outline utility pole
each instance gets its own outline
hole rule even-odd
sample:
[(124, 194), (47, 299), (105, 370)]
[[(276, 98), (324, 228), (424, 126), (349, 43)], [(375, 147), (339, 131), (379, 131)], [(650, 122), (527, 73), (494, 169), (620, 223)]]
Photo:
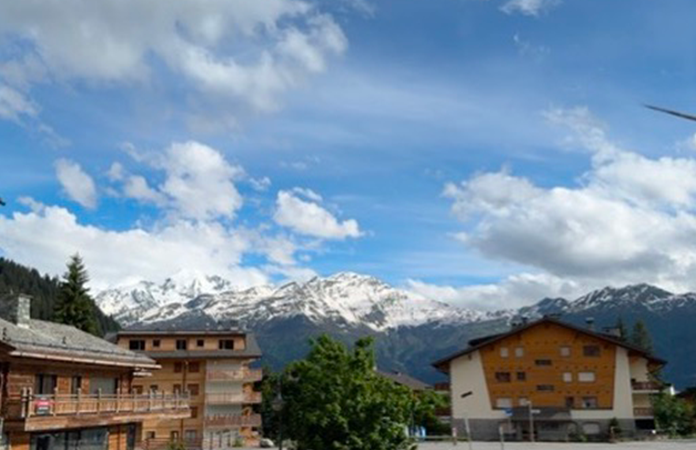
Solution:
[(530, 434), (530, 442), (533, 443), (535, 442), (534, 433), (534, 425), (533, 408), (531, 399), (529, 400), (528, 401), (529, 414)]
[[(473, 446), (471, 436), (470, 423), (469, 425), (468, 413), (467, 415), (465, 411), (464, 414), (464, 420), (465, 428), (467, 436), (468, 446), (469, 450), (473, 450)], [(474, 391), (469, 391), (462, 394), (461, 393), (461, 398), (464, 399), (472, 395)]]

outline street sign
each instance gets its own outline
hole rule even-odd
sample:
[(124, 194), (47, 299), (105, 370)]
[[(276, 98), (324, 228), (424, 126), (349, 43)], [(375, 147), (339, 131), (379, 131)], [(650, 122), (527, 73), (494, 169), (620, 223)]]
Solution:
[(541, 413), (541, 410), (539, 409), (532, 409), (531, 412), (536, 415)]

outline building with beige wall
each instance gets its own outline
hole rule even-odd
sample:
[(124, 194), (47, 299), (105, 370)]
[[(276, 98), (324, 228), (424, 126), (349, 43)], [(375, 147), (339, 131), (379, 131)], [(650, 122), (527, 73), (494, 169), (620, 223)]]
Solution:
[(467, 421), (474, 439), (498, 439), (501, 430), (510, 437), (529, 440), (531, 428), (536, 439), (563, 440), (582, 435), (587, 437), (608, 435), (611, 419), (616, 419), (624, 433), (654, 429), (654, 420), (650, 399), (661, 388), (651, 375), (666, 362), (611, 335), (580, 327), (549, 317), (514, 327), (509, 332), (473, 340), (467, 348), (434, 363), (437, 369), (449, 375), (453, 425), (461, 435), (466, 432)]
[(237, 444), (253, 445), (258, 442), (261, 417), (254, 413), (253, 406), (261, 402), (261, 393), (254, 390), (254, 383), (262, 379), (262, 371), (248, 366), (262, 356), (254, 336), (248, 333), (226, 330), (165, 331), (161, 330), (126, 330), (118, 333), (117, 340), (118, 345), (129, 350), (142, 353), (155, 360), (163, 368), (133, 388), (143, 392), (168, 393), (183, 392), (190, 398), (191, 417), (179, 420), (151, 420), (144, 423), (144, 438), (151, 443), (166, 442), (173, 440), (208, 449), (230, 448)]

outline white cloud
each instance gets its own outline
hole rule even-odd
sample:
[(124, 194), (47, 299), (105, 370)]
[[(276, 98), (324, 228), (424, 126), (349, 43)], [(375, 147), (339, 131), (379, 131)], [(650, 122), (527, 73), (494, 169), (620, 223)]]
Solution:
[(150, 187), (147, 181), (144, 177), (138, 175), (134, 175), (128, 177), (123, 187), (123, 192), (127, 197), (146, 202), (150, 202), (159, 205), (163, 205), (165, 202), (165, 197), (160, 193)]
[[(592, 168), (569, 186), (540, 187), (525, 177), (512, 175), (508, 170), (476, 174), (459, 184), (446, 184), (444, 195), (453, 200), (452, 211), (467, 227), (457, 237), (484, 257), (514, 263), (528, 268), (548, 289), (546, 296), (558, 291), (560, 287), (578, 287), (582, 290), (603, 286), (647, 282), (677, 291), (696, 289), (696, 250), (691, 243), (696, 231), (696, 159), (665, 157), (653, 159), (622, 149), (607, 138), (606, 129), (584, 107), (567, 110), (557, 109), (545, 114), (552, 121), (569, 127), (573, 133), (569, 142), (577, 143), (590, 153)], [(470, 287), (444, 293), (465, 302), (477, 302), (482, 293), (515, 303), (514, 298), (533, 299), (520, 294), (520, 281), (511, 278), (497, 285)]]
[[(0, 3), (0, 37), (21, 41), (27, 50), (6, 56), (0, 76), (17, 86), (27, 86), (37, 82), (70, 81), (113, 84), (146, 83), (165, 76), (158, 67), (164, 66), (172, 74), (181, 77), (189, 93), (195, 93), (202, 113), (208, 112), (210, 117), (226, 117), (241, 110), (268, 111), (278, 108), (280, 94), (301, 82), (308, 75), (324, 71), (329, 58), (345, 52), (347, 41), (341, 29), (330, 16), (322, 13), (310, 2), (295, 0), (248, 1), (244, 0), (191, 0), (167, 1), (109, 0), (105, 1), (73, 0), (59, 3), (45, 0)], [(222, 114), (210, 110), (211, 105), (223, 110)]]
[(268, 282), (268, 274), (259, 268), (241, 266), (242, 256), (247, 253), (264, 253), (258, 250), (266, 238), (256, 232), (247, 230), (230, 230), (217, 223), (181, 221), (153, 230), (135, 228), (122, 231), (112, 231), (79, 223), (76, 216), (63, 207), (44, 206), (27, 213), (14, 213), (12, 217), (0, 216), (0, 247), (6, 255), (17, 261), (33, 266), (52, 274), (63, 273), (68, 256), (78, 251), (84, 258), (93, 281), (92, 286), (96, 288), (131, 282), (137, 279), (160, 280), (183, 269), (194, 267), (201, 272), (226, 276), (241, 286), (257, 285)]
[(92, 209), (96, 208), (97, 202), (97, 195), (95, 183), (91, 177), (83, 171), (79, 164), (65, 159), (59, 159), (55, 165), (57, 177), (67, 195), (73, 200), (83, 206)]
[(125, 171), (123, 165), (115, 161), (110, 167), (106, 174), (108, 179), (113, 182), (120, 181), (124, 179), (124, 175)]
[(331, 213), (320, 205), (321, 197), (312, 191), (299, 188), (289, 191), (279, 191), (276, 202), (276, 211), (274, 215), (275, 222), (291, 229), (298, 233), (323, 239), (336, 239), (341, 240), (351, 237), (356, 238), (362, 235), (357, 220), (351, 219), (340, 221)]
[(38, 113), (37, 106), (21, 92), (6, 85), (0, 83), (0, 119), (10, 120), (15, 122), (19, 122), (22, 116), (26, 116), (35, 117)]
[(507, 14), (511, 14), (518, 13), (524, 15), (537, 17), (558, 6), (561, 2), (561, 0), (509, 0), (503, 4), (500, 9)]

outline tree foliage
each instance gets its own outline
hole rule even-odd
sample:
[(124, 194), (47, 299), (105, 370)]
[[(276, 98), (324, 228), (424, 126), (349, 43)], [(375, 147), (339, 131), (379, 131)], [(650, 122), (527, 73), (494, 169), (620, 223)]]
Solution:
[(284, 403), (282, 422), (284, 435), (296, 442), (298, 450), (398, 450), (411, 448), (412, 444), (405, 430), (412, 420), (414, 403), (413, 396), (408, 389), (378, 375), (374, 370), (375, 362), (372, 338), (359, 339), (351, 350), (336, 340), (325, 335), (311, 341), (311, 349), (307, 357), (288, 366), (282, 376), (282, 392)]
[(631, 343), (636, 346), (645, 350), (649, 353), (653, 353), (653, 344), (651, 336), (646, 325), (642, 320), (638, 320), (634, 325), (631, 336)]
[(413, 415), (413, 425), (425, 428), (428, 434), (438, 436), (450, 434), (450, 426), (439, 419), (436, 414), (437, 410), (449, 406), (450, 401), (449, 397), (440, 393), (431, 390), (427, 390), (414, 394)]
[(691, 434), (695, 431), (694, 422), (696, 417), (693, 405), (683, 399), (664, 393), (663, 393), (653, 398), (653, 406), (655, 419), (658, 429), (673, 436), (682, 436)]
[[(36, 269), (26, 267), (4, 258), (0, 258), (0, 298), (5, 299), (8, 294), (24, 293), (32, 296), (31, 311), (31, 317), (35, 319), (54, 321), (54, 313), (60, 289), (61, 282), (58, 278), (40, 274)], [(105, 314), (95, 306), (95, 317), (98, 325), (98, 329), (105, 333), (119, 330), (119, 325), (115, 320)]]
[(55, 306), (55, 313), (54, 317), (57, 322), (73, 326), (83, 331), (97, 335), (101, 334), (95, 316), (95, 305), (89, 294), (89, 289), (85, 286), (89, 280), (87, 272), (83, 262), (80, 256), (77, 254), (71, 257), (67, 265), (67, 271), (63, 277), (58, 294), (58, 300)]

